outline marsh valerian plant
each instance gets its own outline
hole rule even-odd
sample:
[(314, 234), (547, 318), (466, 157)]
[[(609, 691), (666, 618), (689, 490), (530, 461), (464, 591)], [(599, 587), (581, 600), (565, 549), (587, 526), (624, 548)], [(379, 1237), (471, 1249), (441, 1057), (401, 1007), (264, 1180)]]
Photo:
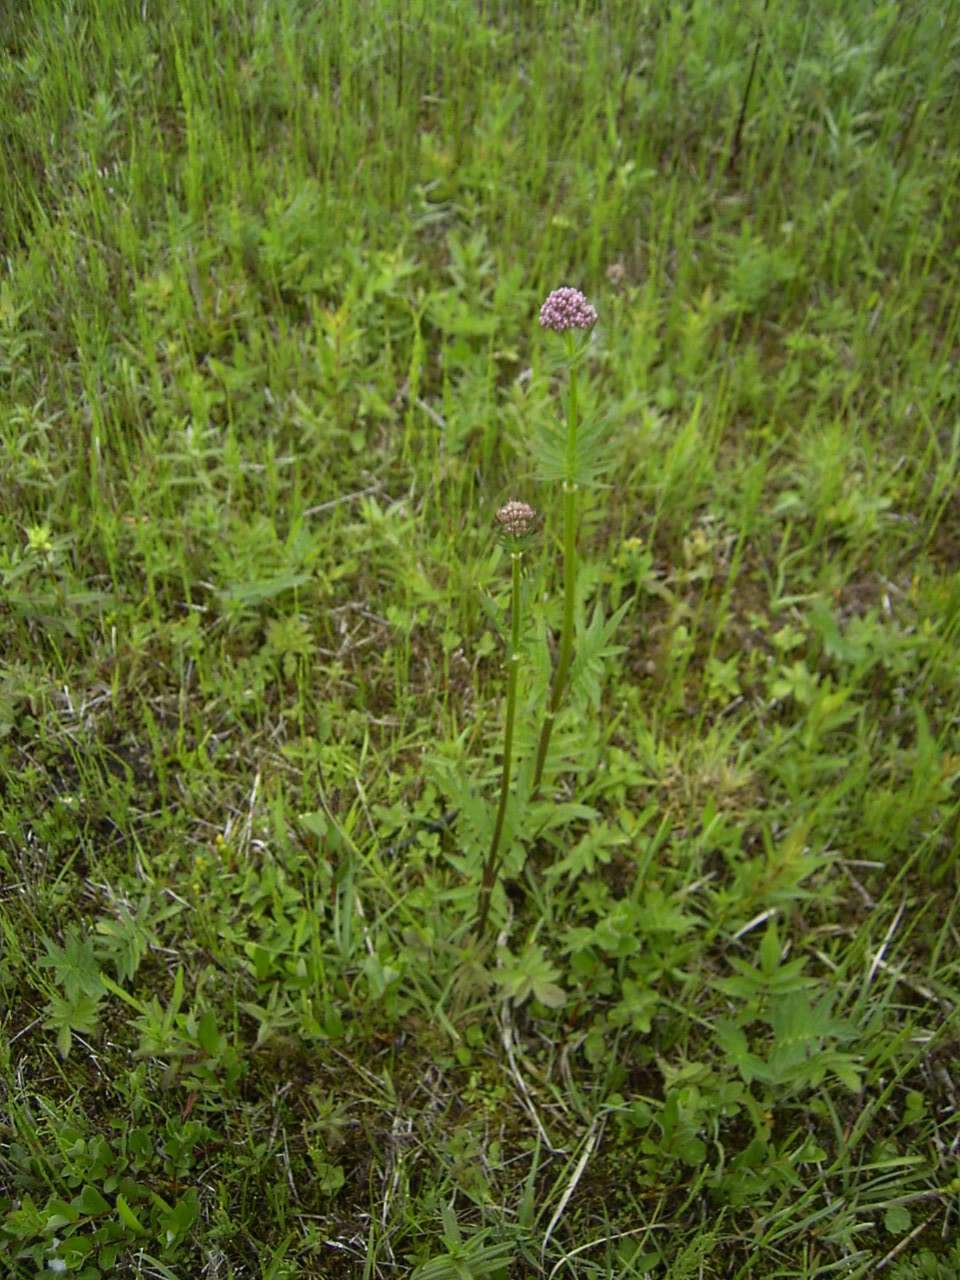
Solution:
[[(536, 800), (541, 787), (554, 724), (568, 686), (573, 661), (577, 575), (577, 547), (578, 493), (582, 485), (594, 483), (610, 457), (600, 418), (582, 421), (578, 396), (578, 370), (586, 350), (585, 338), (597, 321), (596, 310), (579, 290), (564, 286), (550, 293), (540, 309), (540, 326), (561, 336), (564, 343), (562, 362), (567, 374), (566, 412), (560, 427), (553, 420), (540, 426), (530, 439), (541, 479), (561, 483), (563, 499), (562, 569), (564, 604), (559, 651), (540, 730), (528, 801)], [(503, 536), (509, 545), (512, 569), (511, 639), (508, 654), (507, 704), (499, 804), (491, 842), (482, 877), (477, 932), (482, 935), (488, 915), (492, 891), (503, 859), (499, 856), (510, 786), (520, 658), (521, 595), (520, 588), (522, 555), (534, 526), (535, 514), (526, 504), (513, 501), (496, 514)]]

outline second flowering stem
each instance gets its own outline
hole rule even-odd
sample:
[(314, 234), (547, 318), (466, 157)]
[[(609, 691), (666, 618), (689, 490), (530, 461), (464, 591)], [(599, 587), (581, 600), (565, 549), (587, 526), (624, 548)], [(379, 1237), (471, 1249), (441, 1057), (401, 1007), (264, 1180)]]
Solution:
[(501, 780), (500, 797), (490, 851), (483, 872), (477, 933), (482, 936), (489, 910), (492, 892), (502, 859), (497, 859), (504, 826), (510, 786), (512, 751), (516, 711), (518, 679), (520, 659), (521, 609), (521, 571), (522, 553), (514, 550), (511, 554), (512, 570), (511, 616), (511, 643), (508, 661), (507, 705)]

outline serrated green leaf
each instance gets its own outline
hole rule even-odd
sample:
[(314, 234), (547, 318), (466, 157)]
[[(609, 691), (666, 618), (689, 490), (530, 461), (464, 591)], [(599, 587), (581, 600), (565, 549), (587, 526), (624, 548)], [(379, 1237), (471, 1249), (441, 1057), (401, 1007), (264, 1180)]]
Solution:
[(515, 958), (504, 949), (504, 961), (494, 974), (495, 981), (503, 987), (507, 996), (519, 1005), (532, 995), (549, 1007), (558, 1007), (567, 999), (561, 988), (553, 982), (561, 973), (547, 960), (539, 943), (531, 943), (519, 958)]
[(449, 1250), (459, 1248), (462, 1244), (462, 1235), (455, 1215), (450, 1205), (444, 1203), (441, 1207), (441, 1215), (444, 1240)]
[(98, 997), (103, 994), (104, 988), (99, 975), (100, 966), (94, 950), (93, 938), (81, 936), (75, 927), (66, 929), (64, 948), (60, 947), (49, 938), (42, 939), (48, 955), (38, 959), (39, 967), (54, 969), (55, 981), (62, 986), (68, 1002), (75, 1003), (81, 996)]
[(854, 1093), (859, 1093), (863, 1087), (863, 1083), (861, 1071), (852, 1059), (845, 1055), (831, 1055), (830, 1068), (843, 1085)]
[(775, 918), (770, 918), (760, 948), (760, 969), (765, 977), (771, 977), (776, 971), (779, 965), (780, 957), (780, 945)]
[(534, 980), (531, 987), (534, 998), (548, 1008), (554, 1009), (562, 1007), (566, 1001), (566, 995), (562, 988), (552, 983)]
[(632, 601), (626, 601), (609, 619), (605, 618), (602, 604), (597, 603), (588, 626), (577, 620), (576, 655), (570, 671), (570, 687), (574, 702), (589, 705), (595, 710), (599, 707), (606, 660), (624, 651), (624, 646), (612, 644), (613, 636), (626, 613), (632, 606)]
[(72, 1044), (72, 1034), (69, 1024), (65, 1023), (60, 1028), (57, 1037), (57, 1047), (61, 1058), (66, 1059), (69, 1055)]
[(44, 1219), (40, 1210), (36, 1205), (29, 1193), (25, 1193), (22, 1198), (20, 1209), (11, 1210), (6, 1216), (3, 1222), (3, 1230), (5, 1234), (21, 1239), (25, 1239), (42, 1233)]
[(118, 982), (131, 981), (135, 976), (152, 940), (150, 933), (143, 921), (149, 920), (152, 903), (150, 893), (139, 904), (136, 917), (131, 916), (128, 912), (122, 912), (119, 919), (99, 919), (96, 924), (96, 932), (106, 941), (109, 957), (115, 968)]
[(628, 1023), (635, 1030), (645, 1034), (650, 1032), (652, 1017), (658, 1003), (658, 996), (655, 990), (642, 987), (631, 978), (624, 979), (620, 1002), (610, 1011), (609, 1018), (611, 1026), (622, 1026)]

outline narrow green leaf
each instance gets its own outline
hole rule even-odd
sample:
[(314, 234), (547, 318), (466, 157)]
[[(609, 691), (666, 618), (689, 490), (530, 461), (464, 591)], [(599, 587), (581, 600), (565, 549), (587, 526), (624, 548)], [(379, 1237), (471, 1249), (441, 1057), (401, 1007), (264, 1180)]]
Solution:
[(212, 1057), (216, 1056), (220, 1046), (221, 1037), (217, 1027), (216, 1015), (212, 1009), (206, 1009), (198, 1021), (198, 1039), (203, 1049)]
[(142, 1015), (146, 1015), (147, 1011), (145, 1006), (102, 971), (99, 971), (99, 978), (108, 992), (116, 996), (136, 1010)]
[(138, 1234), (144, 1234), (145, 1230), (122, 1194), (118, 1194), (116, 1198), (116, 1208), (119, 1216), (122, 1221), (129, 1229)]

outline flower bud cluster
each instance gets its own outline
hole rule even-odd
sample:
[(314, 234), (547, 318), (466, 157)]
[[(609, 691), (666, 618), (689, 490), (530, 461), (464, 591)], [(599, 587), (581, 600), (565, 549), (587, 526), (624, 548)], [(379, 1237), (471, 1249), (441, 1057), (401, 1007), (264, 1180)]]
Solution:
[(571, 287), (561, 287), (551, 292), (542, 305), (540, 312), (540, 327), (551, 329), (558, 333), (571, 329), (589, 330), (597, 321), (597, 311), (587, 300), (583, 293)]
[(514, 538), (523, 538), (534, 529), (537, 519), (537, 515), (533, 508), (524, 502), (513, 500), (498, 510), (496, 517), (502, 532)]

